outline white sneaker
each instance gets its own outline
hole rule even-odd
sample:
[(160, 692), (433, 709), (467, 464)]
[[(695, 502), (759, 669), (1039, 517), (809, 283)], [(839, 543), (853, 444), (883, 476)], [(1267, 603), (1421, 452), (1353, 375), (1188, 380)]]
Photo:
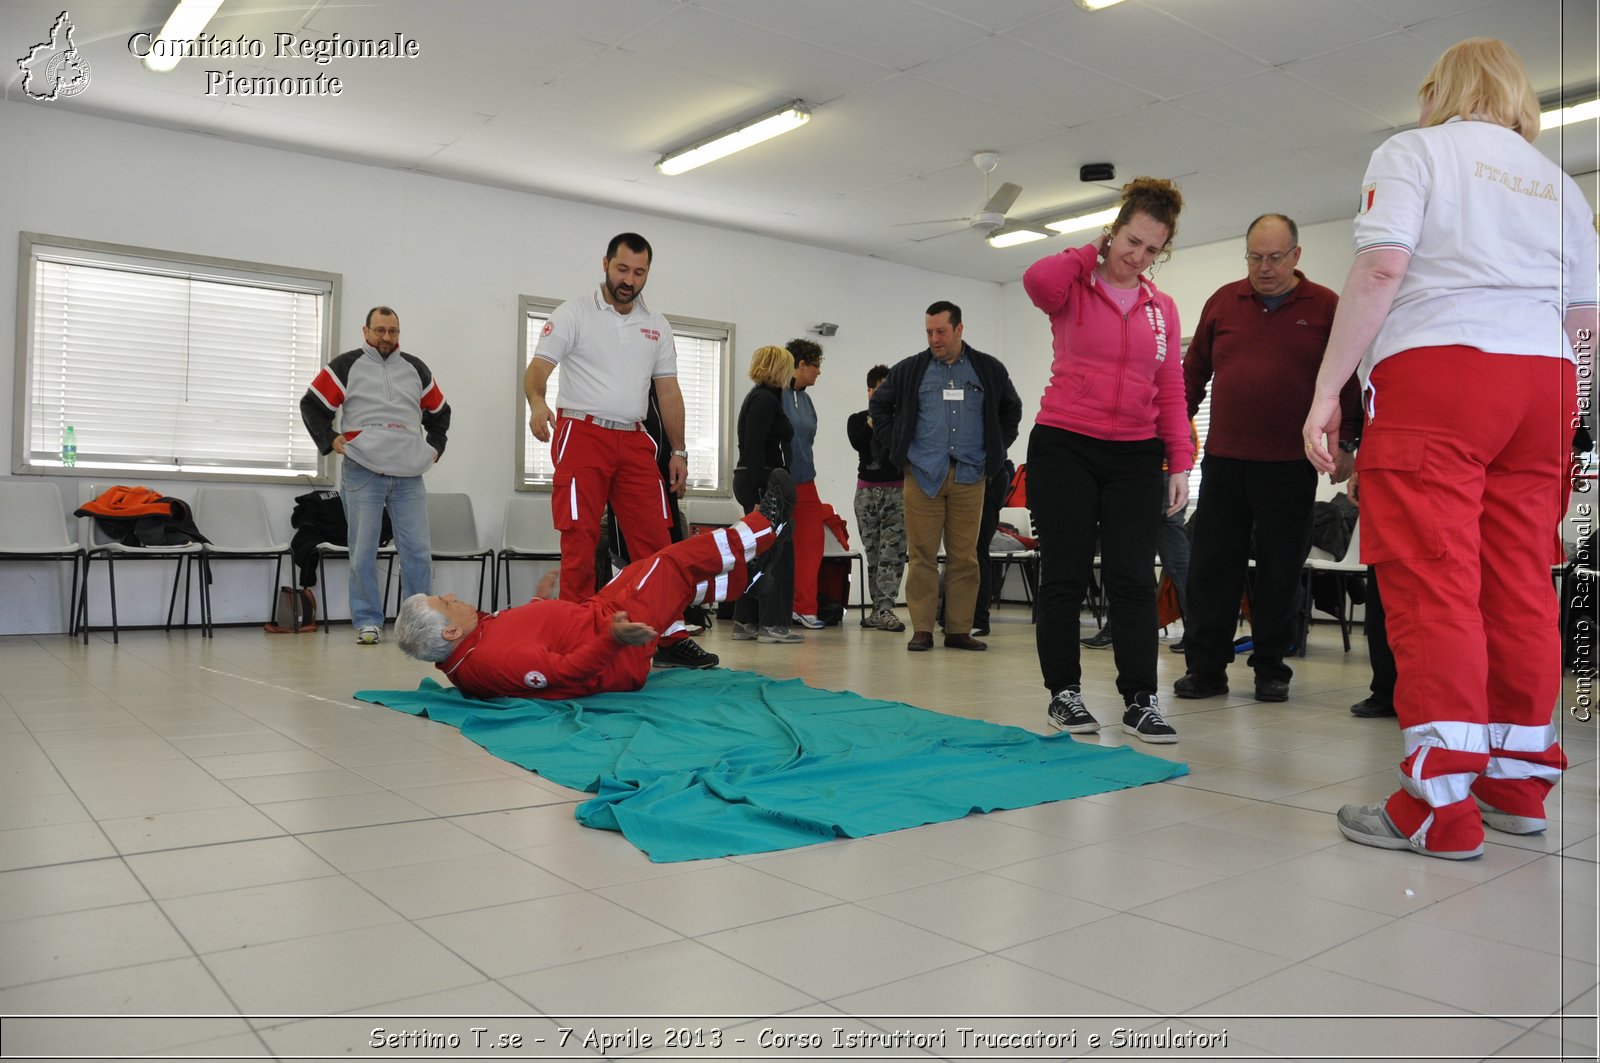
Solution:
[(1484, 825), (1505, 833), (1524, 835), (1539, 833), (1547, 830), (1547, 820), (1542, 817), (1525, 817), (1504, 812), (1488, 804), (1473, 794)]
[(359, 628), (356, 638), (357, 645), (375, 645), (381, 643), (381, 630), (378, 626), (367, 625)]
[(757, 625), (734, 621), (731, 638), (736, 641), (755, 641), (758, 635)]
[(810, 629), (823, 629), (826, 625), (814, 614), (806, 614), (792, 613), (791, 618), (793, 622), (798, 624), (803, 627)]

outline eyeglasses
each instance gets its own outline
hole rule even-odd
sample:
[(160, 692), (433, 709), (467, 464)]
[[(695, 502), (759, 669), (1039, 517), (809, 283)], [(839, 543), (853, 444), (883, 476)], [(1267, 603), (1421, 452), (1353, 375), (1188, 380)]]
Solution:
[(399, 327), (369, 327), (369, 331), (380, 336), (398, 336), (400, 332)]
[(1264, 255), (1252, 252), (1244, 256), (1248, 265), (1253, 268), (1261, 266), (1264, 262), (1275, 268), (1281, 264), (1298, 250), (1298, 244), (1285, 251)]

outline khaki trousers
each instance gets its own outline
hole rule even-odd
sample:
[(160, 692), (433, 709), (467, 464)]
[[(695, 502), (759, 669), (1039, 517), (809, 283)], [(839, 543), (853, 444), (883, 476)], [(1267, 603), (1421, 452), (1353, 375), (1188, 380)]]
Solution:
[(935, 497), (929, 498), (908, 469), (904, 487), (904, 516), (909, 563), (906, 585), (907, 602), (913, 631), (932, 632), (938, 608), (939, 585), (938, 554), (942, 539), (946, 551), (944, 631), (946, 635), (971, 633), (980, 576), (977, 543), (986, 483), (959, 484), (954, 481), (955, 467), (951, 466)]

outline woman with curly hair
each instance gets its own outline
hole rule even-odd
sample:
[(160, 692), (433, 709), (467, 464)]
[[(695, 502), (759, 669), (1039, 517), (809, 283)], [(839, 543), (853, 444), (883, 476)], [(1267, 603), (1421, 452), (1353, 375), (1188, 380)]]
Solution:
[(1071, 733), (1095, 733), (1101, 728), (1082, 698), (1078, 618), (1091, 575), (1097, 543), (1102, 545), (1102, 569), (1111, 620), (1118, 633), (1114, 646), (1118, 690), (1125, 704), (1121, 729), (1147, 743), (1175, 743), (1179, 738), (1158, 707), (1156, 599), (1152, 568), (1161, 513), (1173, 514), (1187, 505), (1187, 474), (1194, 456), (1186, 410), (1181, 362), (1181, 329), (1174, 300), (1158, 290), (1144, 273), (1170, 250), (1183, 197), (1172, 181), (1140, 176), (1124, 186), (1118, 217), (1098, 241), (1039, 260), (1024, 273), (1024, 289), (1051, 321), (1054, 355), (1051, 373), (1028, 445), (1029, 505), (1042, 556), (1036, 641), (1044, 681), (1052, 696), (1047, 712), (1051, 725)]

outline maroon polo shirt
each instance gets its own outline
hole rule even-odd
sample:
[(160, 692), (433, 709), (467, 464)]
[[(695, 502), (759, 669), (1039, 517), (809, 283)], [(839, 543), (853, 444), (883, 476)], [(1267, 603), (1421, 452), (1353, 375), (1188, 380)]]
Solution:
[[(1275, 310), (1269, 310), (1246, 278), (1221, 287), (1206, 303), (1183, 362), (1187, 407), (1192, 419), (1211, 385), (1210, 427), (1204, 444), (1207, 455), (1254, 461), (1288, 461), (1304, 459), (1303, 424), (1308, 413), (1338, 301), (1336, 292), (1308, 280), (1296, 269), (1297, 284)], [(1341, 439), (1355, 438), (1362, 419), (1358, 378), (1354, 373), (1341, 391)]]

